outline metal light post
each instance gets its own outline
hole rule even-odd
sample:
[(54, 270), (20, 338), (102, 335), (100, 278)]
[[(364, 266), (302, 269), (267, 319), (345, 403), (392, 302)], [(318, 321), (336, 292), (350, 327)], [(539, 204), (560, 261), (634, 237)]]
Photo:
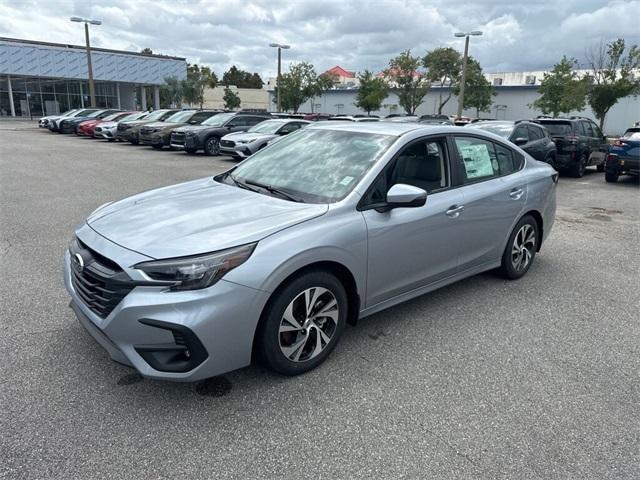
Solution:
[(278, 56), (277, 79), (277, 112), (280, 113), (281, 111), (281, 97), (280, 90), (281, 68), (281, 49), (289, 49), (290, 47), (289, 45), (272, 43), (268, 46), (273, 47), (278, 49)]
[(72, 17), (69, 19), (73, 22), (83, 22), (85, 27), (86, 48), (87, 54), (88, 75), (90, 99), (91, 107), (96, 107), (95, 90), (93, 78), (90, 44), (89, 33), (89, 29), (88, 24), (96, 25), (100, 25), (103, 23), (98, 20), (87, 19), (79, 17)]
[(468, 55), (469, 39), (470, 36), (481, 36), (483, 32), (481, 31), (472, 31), (470, 32), (461, 32), (455, 33), (455, 37), (465, 37), (465, 46), (463, 60), (463, 65), (461, 78), (460, 85), (460, 92), (458, 102), (457, 118), (461, 118), (462, 114), (464, 102), (465, 89), (466, 77), (466, 71)]

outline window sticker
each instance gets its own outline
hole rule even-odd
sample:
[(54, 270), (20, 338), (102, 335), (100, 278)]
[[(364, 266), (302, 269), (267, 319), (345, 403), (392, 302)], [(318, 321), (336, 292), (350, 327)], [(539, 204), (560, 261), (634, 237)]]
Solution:
[(353, 180), (354, 177), (350, 176), (345, 176), (339, 183), (344, 186), (346, 186), (350, 184)]
[(488, 148), (486, 144), (467, 144), (457, 143), (460, 154), (463, 157), (467, 178), (470, 179), (491, 176), (494, 174), (494, 170)]

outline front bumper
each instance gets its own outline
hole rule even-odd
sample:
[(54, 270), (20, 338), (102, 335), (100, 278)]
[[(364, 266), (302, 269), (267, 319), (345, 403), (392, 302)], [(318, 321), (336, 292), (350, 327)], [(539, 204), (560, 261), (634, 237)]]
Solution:
[[(136, 286), (105, 318), (101, 318), (89, 308), (75, 291), (71, 277), (70, 253), (66, 251), (64, 259), (64, 283), (71, 297), (71, 307), (82, 325), (109, 354), (113, 360), (134, 367), (144, 376), (148, 378), (177, 381), (194, 381), (214, 376), (246, 366), (250, 363), (253, 339), (258, 320), (269, 294), (265, 292), (222, 280), (207, 289), (181, 292), (168, 292), (165, 287), (147, 286)], [(157, 351), (175, 347), (177, 341), (172, 329), (190, 332), (201, 343), (206, 355), (195, 367), (188, 371), (162, 371), (162, 352), (158, 364), (144, 351)], [(126, 268), (137, 254), (97, 236), (91, 229), (85, 226), (78, 231), (78, 236), (85, 243), (109, 258), (118, 260), (118, 255), (125, 271), (131, 271), (130, 267)]]

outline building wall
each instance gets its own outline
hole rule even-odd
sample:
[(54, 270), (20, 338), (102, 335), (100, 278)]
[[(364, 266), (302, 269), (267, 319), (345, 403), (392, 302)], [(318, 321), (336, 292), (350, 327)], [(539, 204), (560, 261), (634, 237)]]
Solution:
[[(260, 109), (269, 110), (269, 93), (264, 89), (254, 89), (238, 88), (231, 86), (230, 88), (241, 97), (241, 109)], [(209, 88), (205, 90), (204, 99), (204, 107), (222, 109), (224, 108), (224, 101), (223, 99), (225, 87), (219, 86), (214, 89)]]
[[(513, 120), (532, 118), (542, 113), (530, 107), (538, 96), (537, 86), (506, 86), (496, 88), (497, 95), (493, 99), (493, 105), (490, 113), (480, 111), (480, 117)], [(333, 114), (364, 114), (354, 104), (358, 90), (352, 90), (335, 90), (327, 91), (323, 96), (307, 102), (300, 108), (300, 112), (308, 112), (312, 111)], [(640, 120), (640, 97), (628, 97), (619, 101), (608, 113), (604, 129), (605, 133), (612, 135), (618, 135), (635, 122)], [(437, 88), (432, 88), (427, 95), (423, 103), (417, 110), (418, 115), (437, 113), (441, 90)], [(399, 105), (396, 93), (390, 93), (380, 111), (371, 113), (382, 116), (392, 113), (405, 113)], [(448, 115), (455, 115), (457, 108), (457, 97), (453, 94), (441, 113)], [(579, 115), (595, 119), (593, 112), (588, 108), (580, 112), (571, 112), (571, 115)], [(476, 117), (476, 110), (464, 110), (463, 116)], [(448, 94), (447, 89), (442, 89), (442, 95), (445, 99)], [(274, 104), (270, 104), (270, 110), (274, 110)], [(268, 95), (273, 98), (272, 90)]]
[[(75, 46), (57, 46), (0, 39), (0, 74), (73, 79), (88, 79), (86, 49)], [(162, 85), (167, 76), (174, 76), (180, 79), (186, 78), (186, 61), (170, 57), (148, 56), (97, 50), (92, 49), (92, 67), (95, 80), (113, 81), (153, 85)]]

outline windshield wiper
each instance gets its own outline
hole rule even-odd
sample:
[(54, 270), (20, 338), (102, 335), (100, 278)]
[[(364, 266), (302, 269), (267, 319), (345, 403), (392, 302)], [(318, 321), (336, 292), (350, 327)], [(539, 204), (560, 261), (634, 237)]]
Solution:
[(266, 190), (271, 193), (279, 195), (291, 201), (300, 203), (304, 203), (302, 199), (298, 197), (292, 195), (288, 193), (281, 189), (268, 185), (253, 181), (245, 180), (244, 183), (246, 184), (255, 186)]
[(236, 179), (230, 172), (227, 176), (234, 184), (240, 188), (241, 188), (258, 193), (259, 193), (259, 191), (251, 187), (245, 183)]

